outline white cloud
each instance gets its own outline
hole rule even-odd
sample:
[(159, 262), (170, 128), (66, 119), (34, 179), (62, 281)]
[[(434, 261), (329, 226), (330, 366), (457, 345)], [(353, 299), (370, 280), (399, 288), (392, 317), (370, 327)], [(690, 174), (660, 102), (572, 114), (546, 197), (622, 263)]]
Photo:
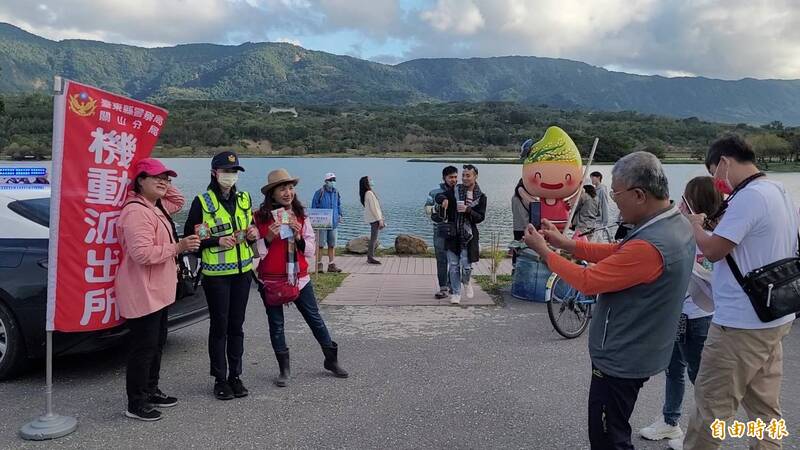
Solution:
[[(104, 0), (36, 0), (0, 0), (0, 19), (50, 39), (81, 38), (150, 46), (195, 42), (237, 44), (245, 40), (258, 41), (280, 35), (296, 45), (298, 35), (307, 43), (323, 42), (327, 51), (364, 55), (383, 61), (428, 57), (502, 56), (514, 54), (568, 58), (618, 70), (663, 74), (667, 76), (690, 74), (730, 79), (745, 77), (800, 78), (800, 0), (535, 0)], [(339, 36), (330, 41), (324, 36)]]
[(329, 26), (360, 30), (372, 35), (383, 36), (391, 32), (398, 23), (400, 10), (397, 0), (371, 0), (367, 3), (363, 0), (318, 0), (319, 8), (326, 18)]
[(275, 40), (277, 42), (287, 43), (298, 46), (302, 46), (302, 44), (300, 40), (292, 38), (286, 37), (280, 37)]
[(13, 24), (23, 27), (29, 31), (51, 39), (86, 38), (150, 46), (164, 44), (173, 45), (182, 43), (203, 42), (229, 43), (229, 35), (246, 40), (264, 40), (270, 27), (290, 28), (305, 22), (312, 22), (313, 18), (305, 9), (309, 7), (308, 2), (280, 0), (174, 0), (170, 1), (154, 0), (104, 0), (100, 1), (82, 0), (41, 0), (37, 8), (31, 8), (29, 0), (4, 0), (0, 5), (0, 15)]
[[(800, 78), (800, 0), (763, 0), (756, 2), (748, 0), (535, 0), (439, 0), (420, 14), (421, 22), (429, 27), (417, 30), (417, 45), (407, 53), (406, 57), (529, 55), (567, 58), (622, 70), (669, 75), (691, 74), (730, 79), (745, 77), (761, 77)], [(454, 26), (459, 16), (474, 8), (482, 19), (481, 27), (465, 33)], [(451, 39), (443, 39), (443, 33)]]
[(480, 29), (486, 24), (479, 8), (471, 1), (447, 0), (438, 0), (437, 5), (432, 9), (421, 12), (420, 18), (429, 24), (435, 29), (441, 32), (453, 32), (458, 35), (469, 35), (474, 33)]

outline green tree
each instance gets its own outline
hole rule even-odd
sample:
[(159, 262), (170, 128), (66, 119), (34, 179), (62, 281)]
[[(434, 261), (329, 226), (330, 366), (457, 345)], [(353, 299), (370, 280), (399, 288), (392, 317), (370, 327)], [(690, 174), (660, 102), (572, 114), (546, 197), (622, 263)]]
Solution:
[(663, 146), (655, 145), (650, 144), (642, 149), (642, 150), (654, 154), (657, 158), (661, 159), (665, 158), (666, 152)]
[(490, 146), (483, 149), (482, 153), (486, 159), (491, 161), (496, 159), (498, 158), (500, 154), (500, 149), (495, 146)]
[(762, 126), (763, 129), (769, 130), (780, 131), (784, 129), (784, 124), (780, 121), (773, 121), (769, 123)]
[(785, 161), (791, 153), (791, 147), (790, 143), (775, 134), (766, 133), (752, 136), (748, 139), (756, 154), (757, 160), (765, 164), (765, 168), (776, 158), (780, 161)]

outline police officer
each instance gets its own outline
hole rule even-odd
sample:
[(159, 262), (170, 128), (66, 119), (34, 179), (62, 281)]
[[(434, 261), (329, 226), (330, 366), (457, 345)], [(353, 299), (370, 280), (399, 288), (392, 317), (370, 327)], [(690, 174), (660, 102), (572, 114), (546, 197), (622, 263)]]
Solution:
[(253, 254), (250, 245), (259, 239), (257, 230), (252, 224), (252, 205), (250, 195), (246, 192), (237, 191), (236, 186), (239, 172), (244, 172), (237, 155), (231, 151), (223, 151), (213, 157), (211, 164), (211, 178), (206, 192), (200, 194), (193, 200), (185, 226), (184, 235), (200, 235), (201, 267), (204, 278), (202, 282), (210, 314), (209, 346), (210, 374), (215, 377), (214, 394), (217, 399), (226, 400), (247, 396), (248, 392), (241, 380), (244, 337), (243, 326), (250, 289)]

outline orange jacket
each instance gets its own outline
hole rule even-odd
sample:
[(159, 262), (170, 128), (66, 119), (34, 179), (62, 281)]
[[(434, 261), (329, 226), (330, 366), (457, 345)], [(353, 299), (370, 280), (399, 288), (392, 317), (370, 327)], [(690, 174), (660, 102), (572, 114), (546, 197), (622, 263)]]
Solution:
[(558, 274), (568, 284), (585, 295), (593, 295), (608, 292), (617, 292), (641, 284), (653, 282), (663, 273), (663, 261), (660, 252), (649, 242), (639, 239), (632, 239), (623, 245), (619, 244), (591, 243), (578, 241), (574, 256), (580, 259), (596, 264), (586, 267), (575, 264), (555, 253), (551, 253), (546, 262), (550, 270)]

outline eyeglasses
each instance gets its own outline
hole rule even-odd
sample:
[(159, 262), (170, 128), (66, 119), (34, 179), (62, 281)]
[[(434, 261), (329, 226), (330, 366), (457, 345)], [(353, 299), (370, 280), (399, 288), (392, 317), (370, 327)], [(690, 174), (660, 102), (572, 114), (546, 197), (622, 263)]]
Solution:
[(626, 192), (631, 191), (636, 189), (640, 189), (644, 191), (644, 189), (640, 187), (635, 186), (619, 192), (610, 189), (609, 194), (610, 198), (613, 200), (618, 196)]
[(476, 174), (478, 173), (478, 169), (475, 166), (471, 164), (464, 164), (462, 167), (463, 170), (471, 170)]
[(157, 176), (152, 176), (148, 177), (154, 179), (158, 182), (163, 182), (167, 184), (171, 184), (171, 178), (167, 175), (159, 175)]

